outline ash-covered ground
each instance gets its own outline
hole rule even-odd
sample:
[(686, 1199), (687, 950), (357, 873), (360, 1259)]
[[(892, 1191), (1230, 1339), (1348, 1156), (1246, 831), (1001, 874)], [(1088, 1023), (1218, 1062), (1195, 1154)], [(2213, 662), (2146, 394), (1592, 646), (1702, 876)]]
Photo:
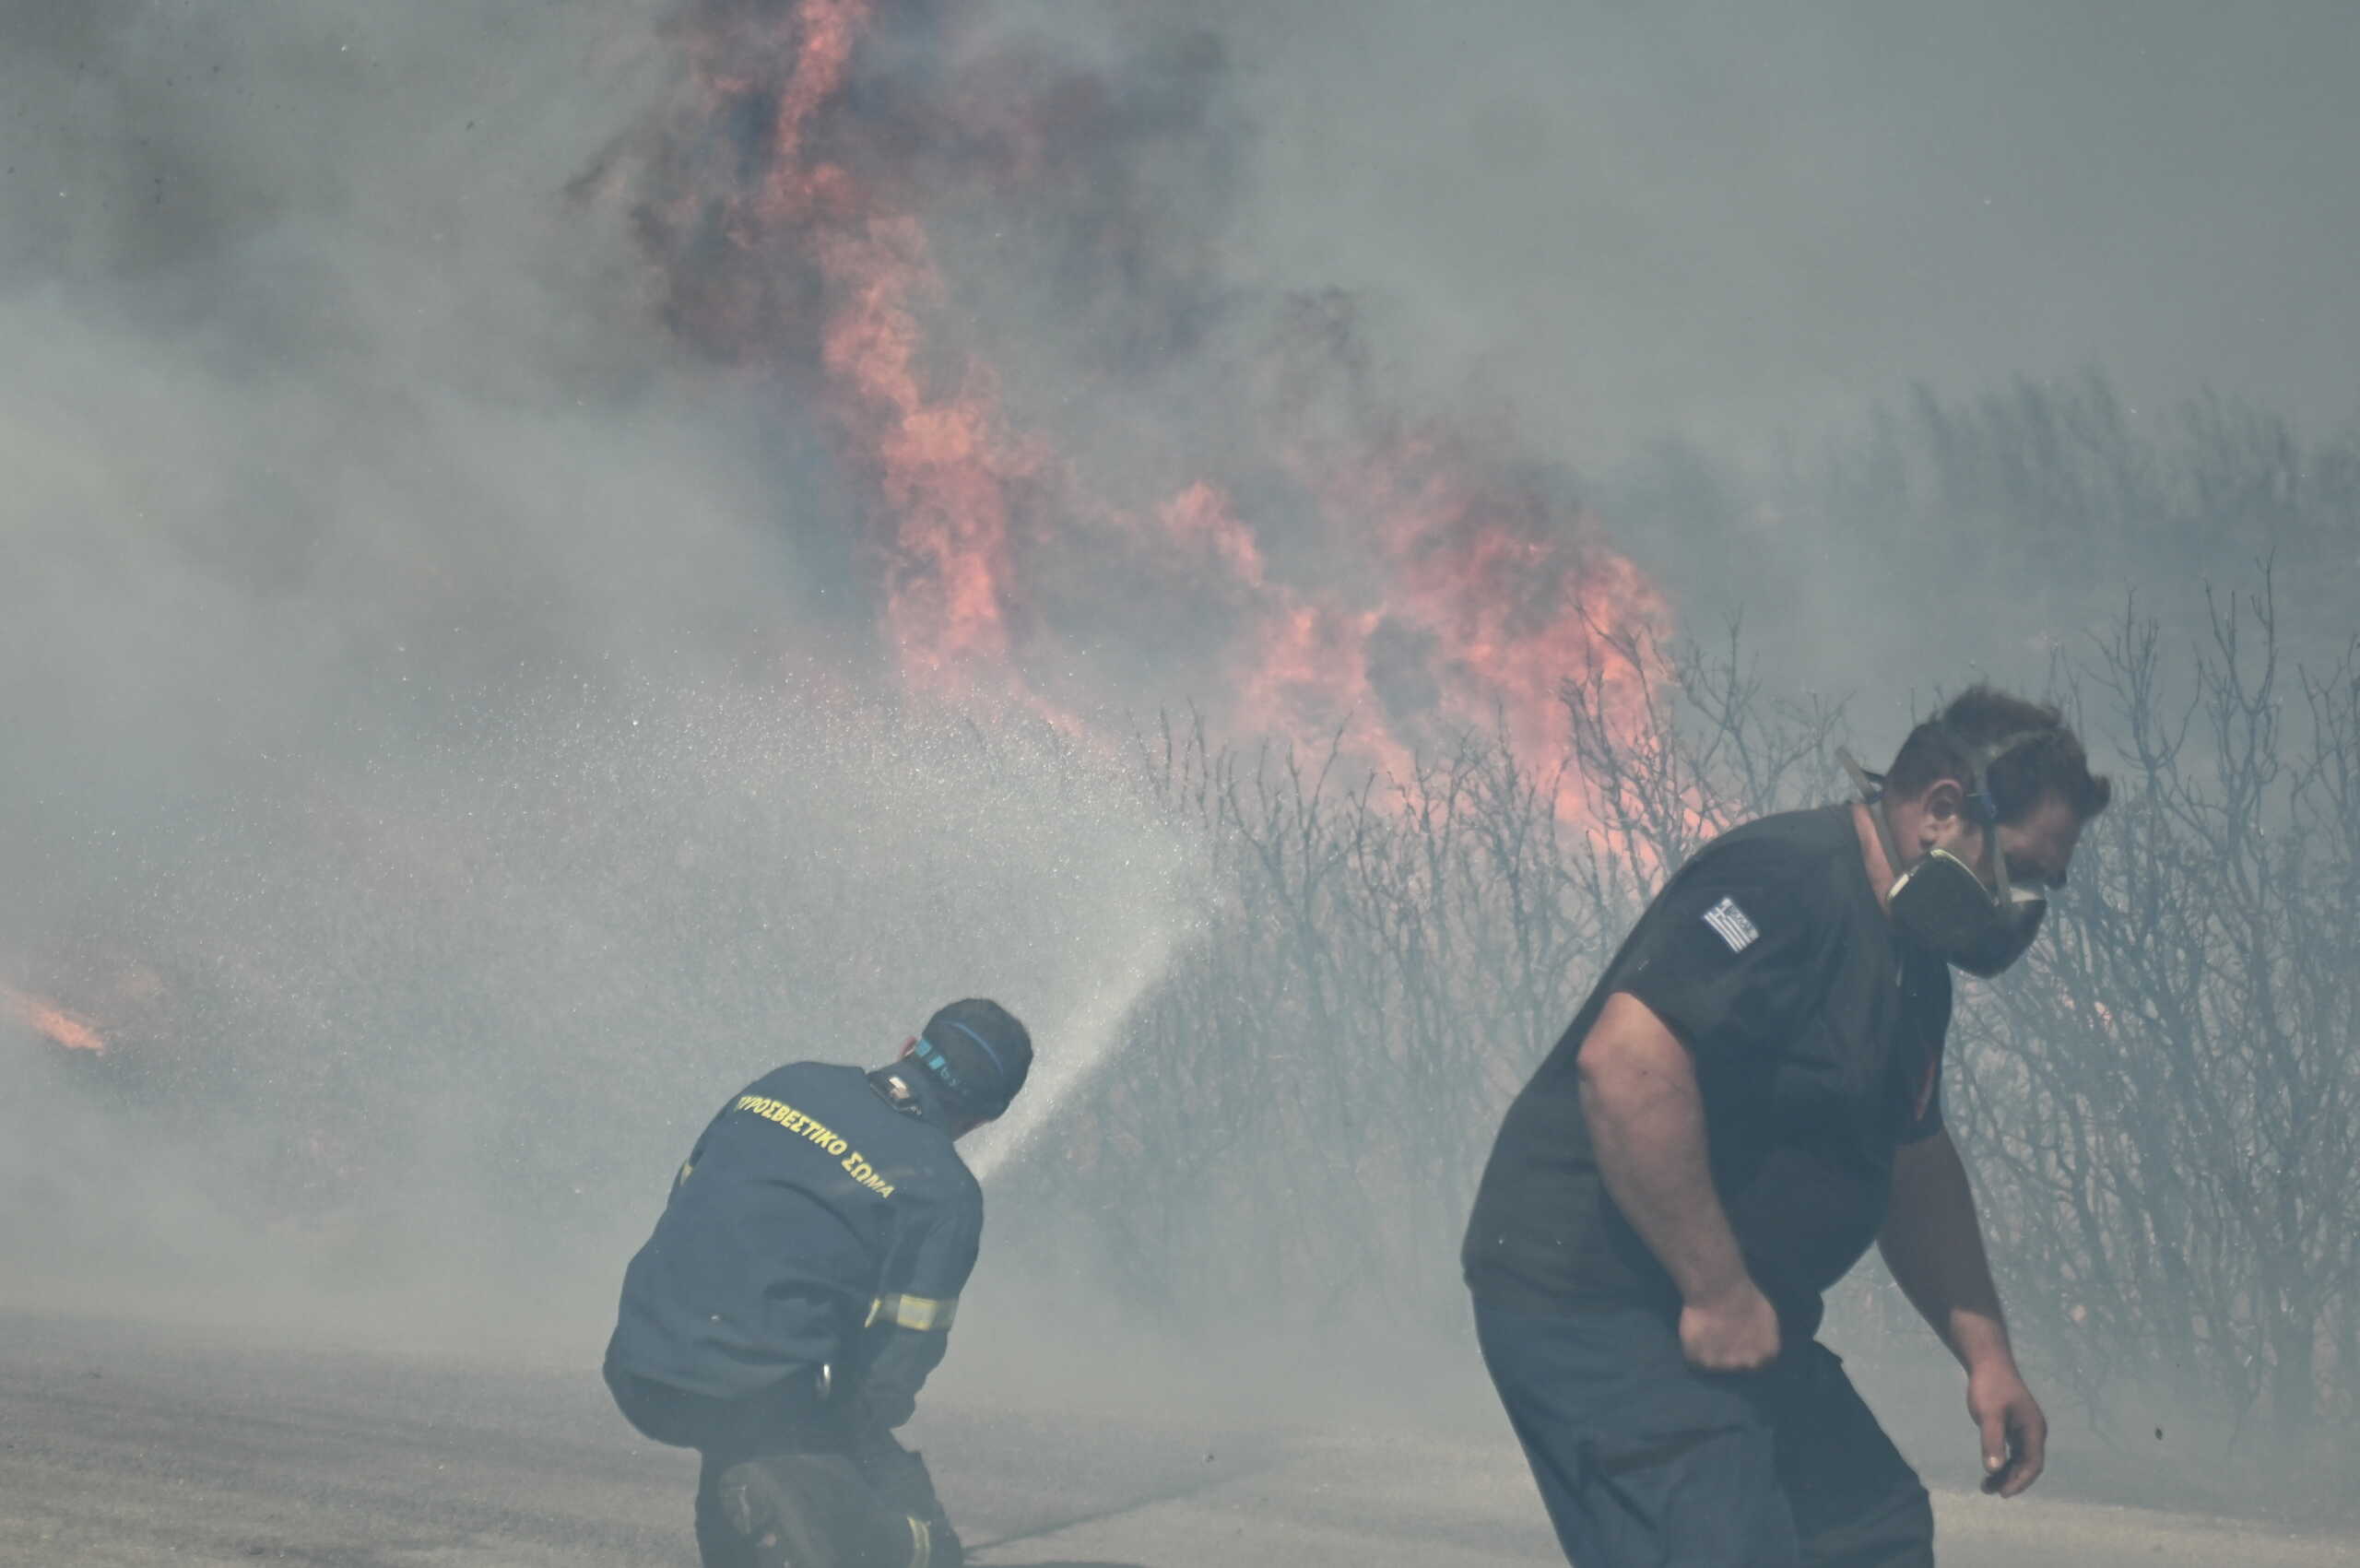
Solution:
[[(321, 1349), (243, 1330), (9, 1312), (0, 1327), (0, 1562), (41, 1568), (312, 1564), (328, 1568), (688, 1568), (696, 1562), (686, 1522), (693, 1457), (641, 1442), (613, 1412), (592, 1370), (596, 1345), (548, 1342), (537, 1356)], [(1118, 1373), (1081, 1396), (979, 1390), (977, 1379), (955, 1379), (907, 1434), (924, 1450), (974, 1561), (1002, 1568), (1474, 1568), (1558, 1560), (1518, 1455), (1505, 1432), (1446, 1410), (1305, 1421), (1277, 1401), (1257, 1411), (1234, 1391), (1156, 1397), (1166, 1373), (1147, 1373), (1130, 1390)], [(1942, 1560), (1950, 1568), (2014, 1568), (2028, 1562), (2112, 1568), (2242, 1563), (2250, 1568), (2322, 1568), (2351, 1562), (2360, 1539), (2298, 1535), (2255, 1523), (2033, 1496), (2007, 1503), (1937, 1487)]]

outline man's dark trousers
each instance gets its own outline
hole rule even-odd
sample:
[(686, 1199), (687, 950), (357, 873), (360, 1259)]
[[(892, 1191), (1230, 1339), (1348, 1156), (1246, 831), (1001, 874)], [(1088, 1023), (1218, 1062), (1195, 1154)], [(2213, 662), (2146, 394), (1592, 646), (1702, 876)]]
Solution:
[(725, 1518), (719, 1484), (726, 1472), (743, 1462), (792, 1455), (821, 1468), (829, 1484), (827, 1517), (812, 1521), (832, 1538), (844, 1561), (901, 1566), (914, 1559), (905, 1518), (926, 1519), (937, 1544), (926, 1561), (935, 1568), (956, 1568), (961, 1551), (922, 1462), (886, 1432), (856, 1433), (840, 1412), (815, 1398), (806, 1379), (793, 1378), (748, 1398), (724, 1402), (624, 1373), (608, 1359), (605, 1376), (622, 1413), (642, 1434), (664, 1444), (698, 1449), (702, 1459), (693, 1519), (704, 1568), (754, 1568), (752, 1546)]
[(1643, 1307), (1607, 1307), (1554, 1316), (1510, 1312), (1477, 1303), (1479, 1343), (1570, 1562), (1581, 1568), (1931, 1568), (1932, 1516), (1926, 1491), (1851, 1386), (1837, 1357), (1813, 1340), (1790, 1346), (1771, 1367), (1752, 1374), (1707, 1374), (1685, 1363), (1672, 1319)]

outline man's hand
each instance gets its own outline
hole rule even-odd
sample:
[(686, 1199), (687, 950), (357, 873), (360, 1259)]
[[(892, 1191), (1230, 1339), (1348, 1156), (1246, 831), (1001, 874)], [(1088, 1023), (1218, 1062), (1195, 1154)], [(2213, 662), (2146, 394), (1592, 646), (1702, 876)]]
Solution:
[(1967, 1391), (1968, 1412), (1980, 1431), (1985, 1474), (1983, 1491), (2011, 1498), (2031, 1487), (2045, 1467), (2046, 1418), (2012, 1360), (1993, 1356), (1970, 1370)]
[(1947, 1132), (1940, 1132), (1896, 1150), (1894, 1191), (1880, 1244), (1894, 1278), (1967, 1372), (1967, 1408), (1979, 1431), (1985, 1468), (1983, 1490), (2008, 1498), (2032, 1486), (2044, 1468), (2047, 1420), (2022, 1379), (2013, 1357), (1986, 1256), (1965, 1169)]
[(1775, 1309), (1750, 1278), (1740, 1278), (1737, 1285), (1715, 1297), (1686, 1303), (1680, 1316), (1679, 1332), (1683, 1353), (1690, 1363), (1708, 1373), (1741, 1373), (1758, 1370), (1775, 1360), (1782, 1348), (1779, 1324)]

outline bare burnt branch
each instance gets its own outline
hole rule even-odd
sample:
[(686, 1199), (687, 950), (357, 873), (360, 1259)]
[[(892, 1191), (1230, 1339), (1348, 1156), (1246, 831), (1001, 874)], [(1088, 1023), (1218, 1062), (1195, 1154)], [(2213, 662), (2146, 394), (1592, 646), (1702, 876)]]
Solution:
[[(1840, 701), (1774, 698), (1731, 628), (1726, 640), (1669, 658), (1638, 633), (1601, 631), (1599, 657), (1564, 680), (1564, 754), (1542, 765), (1493, 731), (1464, 733), (1386, 779), (1350, 778), (1337, 754), (1222, 753), (1172, 725), (1139, 752), (1150, 792), (1200, 833), (1220, 894), (1205, 936), (1139, 1011), (1125, 1101), (1092, 1185), (1136, 1195), (1142, 1208), (1089, 1225), (1115, 1276), (1174, 1310), (1210, 1299), (1292, 1323), (1332, 1316), (1455, 1328), (1458, 1303), (1449, 1261), (1496, 1118), (1662, 878), (1721, 826), (1837, 794), (1830, 753), (1845, 728)], [(2157, 1391), (2229, 1432), (2293, 1439), (2360, 1416), (2360, 1079), (2352, 1036), (2360, 992), (2360, 645), (2311, 668), (2286, 659), (2268, 576), (2251, 593), (2219, 596), (2201, 643), (2180, 642), (2129, 600), (2109, 633), (2055, 666), (2051, 694), (2114, 760), (2116, 803), (2090, 829), (2035, 955), (2000, 984), (1963, 987), (1951, 1058), (1952, 1120), (1975, 1161), (2023, 1348), (2101, 1431)], [(1865, 1283), (1845, 1288), (1836, 1309), (1854, 1335), (1923, 1331)]]

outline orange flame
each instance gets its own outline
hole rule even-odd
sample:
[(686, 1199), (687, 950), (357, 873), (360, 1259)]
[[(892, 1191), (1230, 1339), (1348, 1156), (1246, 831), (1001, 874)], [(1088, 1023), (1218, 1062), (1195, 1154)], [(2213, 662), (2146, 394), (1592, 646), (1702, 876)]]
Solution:
[[(1443, 421), (1409, 425), (1385, 408), (1338, 295), (1316, 296), (1207, 427), (1208, 460), (1162, 501), (1103, 500), (1081, 466), (1013, 425), (974, 328), (948, 309), (952, 293), (910, 166), (944, 147), (1020, 221), (1035, 183), (1056, 201), (1090, 179), (1093, 117), (1124, 113), (1122, 94), (1064, 79), (1027, 100), (1022, 75), (947, 62), (920, 114), (897, 122), (849, 89), (879, 0), (692, 0), (686, 12), (692, 91), (653, 137), (640, 229), (664, 270), (672, 321), (695, 341), (730, 360), (781, 367), (825, 414), (861, 501), (887, 655), (909, 690), (1013, 701), (1071, 729), (1076, 711), (1138, 701), (1139, 669), (1150, 681), (1214, 680), (1224, 690), (1155, 690), (1152, 701), (1199, 700), (1221, 728), (1321, 745), (1339, 734), (1358, 760), (1399, 774), (1457, 731), (1497, 728), (1521, 753), (1546, 761), (1562, 747), (1559, 681), (1600, 665), (1601, 634), (1637, 628), (1653, 647), (1669, 615), (1659, 595), (1588, 520), (1492, 448)], [(1236, 474), (1284, 487), (1285, 537), (1237, 501)], [(1105, 232), (1088, 243), (1121, 253), (1137, 236)], [(981, 8), (944, 8), (941, 28)], [(1162, 644), (1140, 629), (1162, 617)]]
[(5, 984), (0, 984), (0, 1003), (26, 1027), (63, 1048), (103, 1055), (107, 1044), (92, 1024), (51, 1003)]

